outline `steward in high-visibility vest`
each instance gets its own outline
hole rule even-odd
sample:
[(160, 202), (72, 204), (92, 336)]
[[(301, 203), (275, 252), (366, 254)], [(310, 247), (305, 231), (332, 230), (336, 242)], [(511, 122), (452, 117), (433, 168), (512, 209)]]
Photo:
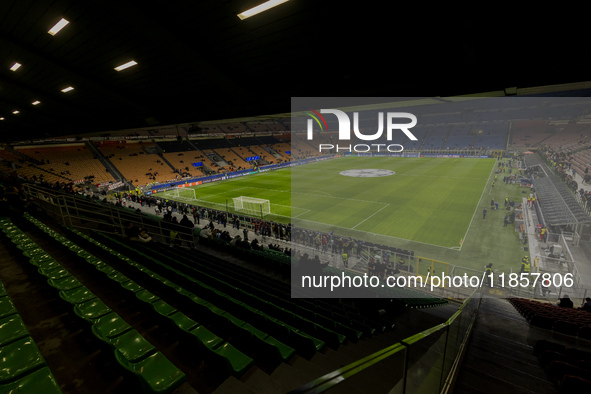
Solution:
[(522, 265), (521, 269), (521, 273), (530, 273), (531, 266), (529, 261), (525, 262), (523, 262)]
[(492, 273), (492, 263), (491, 263), (486, 266), (485, 277), (485, 284), (490, 287), (492, 283), (491, 276), (490, 276)]
[(342, 260), (345, 267), (348, 268), (348, 257), (347, 253), (343, 253), (342, 256)]

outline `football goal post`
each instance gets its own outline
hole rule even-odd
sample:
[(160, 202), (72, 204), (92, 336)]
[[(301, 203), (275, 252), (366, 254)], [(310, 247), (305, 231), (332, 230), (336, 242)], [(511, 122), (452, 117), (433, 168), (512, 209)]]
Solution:
[(269, 200), (243, 196), (233, 198), (234, 208), (237, 212), (242, 212), (253, 215), (262, 216), (267, 215), (271, 213), (270, 208), (270, 202)]
[(168, 191), (168, 195), (171, 197), (175, 197), (180, 199), (183, 200), (196, 200), (196, 193), (195, 189), (191, 188), (180, 188), (178, 187), (176, 188)]

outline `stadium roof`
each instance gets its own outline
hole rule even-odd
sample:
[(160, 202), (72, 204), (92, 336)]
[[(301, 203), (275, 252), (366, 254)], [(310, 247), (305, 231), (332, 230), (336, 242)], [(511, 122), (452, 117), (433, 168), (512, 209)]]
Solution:
[[(586, 54), (577, 46), (585, 34), (576, 35), (577, 25), (569, 17), (569, 30), (562, 29), (553, 22), (553, 28), (531, 30), (536, 21), (521, 21), (505, 30), (501, 24), (503, 16), (467, 21), (449, 16), (449, 9), (443, 3), (440, 10), (420, 5), (412, 10), (393, 1), (362, 5), (333, 0), (292, 0), (256, 16), (242, 20), (236, 15), (263, 0), (198, 1), (178, 0), (170, 2), (42, 0), (1, 0), (0, 5), (0, 119), (1, 139), (59, 135), (263, 115), (289, 112), (290, 96), (346, 96), (423, 97), (459, 95), (493, 91), (515, 93), (512, 87), (522, 88), (591, 80)], [(568, 54), (568, 61), (548, 59), (548, 46), (559, 44), (560, 54)], [(55, 35), (47, 32), (63, 18), (70, 22)], [(114, 69), (131, 61), (136, 64), (119, 72)]]

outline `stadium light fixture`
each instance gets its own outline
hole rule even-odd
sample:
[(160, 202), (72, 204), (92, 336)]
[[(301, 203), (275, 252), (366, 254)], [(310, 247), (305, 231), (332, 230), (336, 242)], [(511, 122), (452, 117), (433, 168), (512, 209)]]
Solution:
[(10, 70), (13, 71), (15, 71), (19, 69), (21, 66), (21, 64), (17, 62), (16, 62), (11, 66)]
[(15, 115), (19, 114), (21, 112), (17, 110), (14, 110), (12, 113)]
[(6, 119), (4, 117), (0, 117), (0, 121), (2, 121)]
[(41, 102), (37, 100), (33, 102), (32, 101), (32, 105), (35, 105), (33, 106), (40, 104)]
[(241, 13), (237, 15), (241, 20), (243, 20), (268, 10), (272, 8), (290, 0), (270, 0), (266, 2), (252, 8)]
[(69, 86), (61, 90), (61, 92), (66, 93), (75, 89), (71, 86)]
[(54, 36), (66, 26), (69, 24), (69, 21), (63, 18), (58, 22), (47, 32), (51, 35)]
[(121, 71), (123, 70), (134, 66), (138, 63), (133, 60), (130, 61), (114, 68), (117, 71)]

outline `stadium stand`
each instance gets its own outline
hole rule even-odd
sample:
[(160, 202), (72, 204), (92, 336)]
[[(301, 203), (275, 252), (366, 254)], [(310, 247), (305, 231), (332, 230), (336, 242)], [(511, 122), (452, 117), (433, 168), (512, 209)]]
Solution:
[(500, 122), (498, 123), (494, 123), (488, 124), (480, 130), (476, 130), (474, 131), (476, 135), (473, 143), (475, 147), (482, 149), (504, 149), (506, 146), (506, 142), (509, 125), (509, 122)]
[(177, 178), (177, 174), (156, 154), (147, 154), (145, 150), (155, 146), (153, 143), (144, 143), (127, 141), (126, 143), (102, 144), (97, 144), (97, 147), (104, 156), (108, 159), (120, 170), (124, 177), (137, 186), (144, 185), (154, 182), (165, 182)]
[(423, 149), (441, 149), (443, 146), (445, 138), (449, 135), (449, 127), (445, 126), (446, 127), (440, 126), (434, 126), (429, 129), (427, 134), (421, 147)]
[(249, 131), (244, 123), (240, 123), (236, 122), (237, 123), (224, 123), (218, 124), (218, 128), (223, 132), (229, 134), (247, 133)]
[(563, 344), (546, 340), (537, 340), (534, 346), (534, 353), (543, 367), (551, 381), (553, 381), (560, 390), (565, 393), (572, 392), (588, 392), (591, 388), (591, 352), (584, 351), (573, 347), (567, 347)]
[(38, 163), (37, 167), (48, 172), (60, 175), (70, 180), (75, 181), (88, 180), (92, 183), (96, 184), (115, 180), (99, 160), (87, 148), (83, 143), (78, 144), (69, 144), (65, 146), (40, 147), (16, 147), (15, 150), (31, 158)]
[(516, 148), (523, 147), (535, 147), (546, 139), (553, 135), (554, 128), (545, 121), (541, 120), (529, 120), (527, 121), (518, 121), (512, 122), (511, 133), (511, 145)]
[[(50, 394), (62, 392), (46, 362), (21, 317), (2, 282), (0, 280), (0, 372), (0, 391), (8, 393), (13, 392), (42, 392)], [(25, 253), (29, 253), (36, 248), (21, 230), (16, 227), (8, 218), (0, 218), (0, 230), (9, 237), (11, 241)]]
[(544, 145), (558, 151), (566, 151), (570, 149), (573, 149), (581, 145), (591, 142), (591, 126), (587, 124), (564, 124), (556, 127), (556, 132), (554, 135), (543, 141)]
[(553, 304), (549, 303), (526, 299), (512, 298), (508, 301), (510, 301), (519, 312), (534, 326), (550, 330), (566, 335), (576, 336), (582, 333), (585, 338), (591, 326), (591, 313), (574, 308), (560, 308)]
[(469, 149), (473, 148), (472, 142), (474, 138), (470, 131), (470, 126), (465, 125), (463, 126), (453, 126), (451, 127), (449, 136), (447, 138), (443, 147), (446, 149)]

